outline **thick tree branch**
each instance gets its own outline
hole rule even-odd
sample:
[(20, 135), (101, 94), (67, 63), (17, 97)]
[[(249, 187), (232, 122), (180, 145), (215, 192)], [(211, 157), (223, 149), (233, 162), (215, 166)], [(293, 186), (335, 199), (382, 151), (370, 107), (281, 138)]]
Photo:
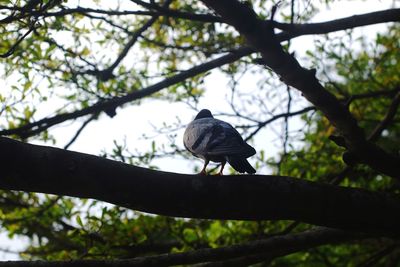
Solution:
[(273, 22), (273, 26), (284, 31), (283, 36), (292, 38), (298, 36), (302, 35), (317, 34), (324, 34), (336, 31), (350, 29), (357, 27), (383, 23), (400, 21), (400, 9), (390, 9), (358, 15), (330, 21), (320, 23), (300, 24), (296, 24)]
[(293, 55), (286, 53), (283, 49), (278, 39), (274, 33), (272, 22), (260, 20), (252, 9), (247, 5), (234, 0), (222, 0), (218, 1), (210, 0), (203, 0), (204, 3), (214, 10), (229, 24), (233, 26), (246, 38), (248, 42), (253, 48), (261, 53), (264, 63), (270, 67), (274, 72), (278, 74), (285, 83), (299, 90), (307, 100), (316, 106), (341, 133), (346, 141), (346, 147), (360, 158), (362, 162), (387, 175), (400, 179), (400, 158), (396, 156), (387, 153), (377, 146), (369, 142), (367, 142), (363, 131), (357, 124), (357, 122), (345, 106), (320, 84), (315, 75), (316, 70), (309, 70), (302, 67)]
[(92, 106), (73, 112), (60, 114), (53, 117), (47, 118), (31, 123), (25, 125), (18, 128), (0, 131), (0, 135), (17, 135), (24, 138), (32, 136), (45, 130), (52, 126), (68, 120), (75, 119), (86, 115), (99, 113), (102, 111), (108, 112), (109, 110), (113, 111), (118, 107), (129, 102), (148, 96), (163, 89), (197, 75), (210, 70), (235, 61), (246, 55), (252, 54), (252, 49), (247, 47), (243, 47), (225, 55), (194, 67), (185, 71), (183, 71), (176, 75), (150, 86), (123, 96), (110, 99), (111, 100), (102, 101)]
[(90, 13), (101, 14), (110, 16), (133, 15), (142, 15), (146, 16), (163, 15), (163, 16), (202, 22), (221, 22), (221, 19), (219, 17), (208, 14), (198, 14), (194, 13), (182, 12), (178, 10), (169, 9), (167, 8), (156, 11), (149, 11), (141, 10), (133, 11), (125, 10), (127, 11), (111, 10), (105, 10), (88, 8), (78, 7), (76, 8), (64, 9), (60, 11), (51, 12), (47, 12), (42, 14), (33, 14), (41, 17), (62, 16), (76, 13), (85, 15)]
[(90, 155), (42, 146), (31, 145), (1, 137), (0, 144), (2, 169), (0, 181), (0, 189), (38, 192), (76, 197), (97, 199), (136, 210), (170, 216), (212, 219), (265, 220), (290, 219), (325, 226), (359, 231), (384, 233), (390, 235), (399, 233), (400, 214), (392, 211), (400, 210), (400, 198), (390, 194), (375, 193), (360, 189), (332, 186), (281, 176), (238, 175), (217, 177), (179, 174), (156, 171), (125, 164)]
[(357, 239), (366, 238), (356, 234), (328, 228), (317, 228), (317, 229), (306, 231), (302, 233), (274, 237), (263, 240), (248, 242), (248, 243), (213, 249), (207, 248), (189, 252), (172, 254), (166, 254), (123, 260), (92, 260), (58, 261), (47, 262), (41, 261), (28, 261), (0, 262), (0, 267), (14, 267), (18, 266), (35, 267), (59, 266), (68, 267), (87, 267), (91, 266), (112, 267), (116, 266), (120, 267), (131, 266), (168, 266), (197, 263), (217, 261), (257, 254), (258, 258), (262, 252), (264, 256), (276, 257), (289, 254), (297, 251), (304, 250), (326, 244), (335, 244)]
[[(61, 10), (44, 12), (43, 10), (31, 10), (20, 15), (19, 16), (7, 17), (4, 19), (0, 20), (0, 24), (4, 24), (9, 23), (16, 20), (25, 18), (29, 16), (34, 16), (39, 18), (44, 17), (58, 17), (73, 14), (80, 14), (84, 15), (91, 14), (100, 14), (110, 16), (119, 16), (138, 15), (147, 16), (162, 15), (164, 16), (203, 22), (222, 22), (220, 18), (211, 14), (200, 14), (194, 13), (184, 12), (177, 10), (166, 8), (160, 8), (156, 11), (144, 10), (110, 10), (87, 8), (79, 6), (75, 8), (68, 8), (63, 6)], [(17, 11), (21, 12), (24, 9), (19, 7), (13, 6), (8, 6), (0, 5), (0, 10), (4, 10)]]

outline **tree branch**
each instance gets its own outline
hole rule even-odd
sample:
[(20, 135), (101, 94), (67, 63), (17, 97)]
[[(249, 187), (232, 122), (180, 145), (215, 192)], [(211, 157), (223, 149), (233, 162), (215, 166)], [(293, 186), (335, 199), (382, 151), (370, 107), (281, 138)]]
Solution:
[(349, 17), (344, 18), (321, 23), (299, 24), (273, 22), (273, 26), (284, 31), (285, 31), (284, 36), (289, 37), (294, 37), (302, 35), (319, 34), (324, 34), (336, 31), (349, 29), (357, 27), (370, 25), (389, 22), (393, 22), (400, 21), (400, 9), (390, 9), (386, 10), (368, 13), (360, 15), (356, 15)]
[(6, 58), (10, 56), (14, 53), (15, 50), (22, 41), (33, 31), (38, 27), (34, 25), (36, 24), (33, 24), (22, 36), (18, 38), (14, 44), (8, 49), (8, 51), (2, 54), (0, 54), (0, 58)]
[(48, 147), (28, 144), (0, 137), (0, 161), (2, 165), (0, 189), (27, 191), (96, 199), (132, 209), (152, 213), (177, 217), (215, 219), (260, 220), (296, 220), (317, 225), (359, 231), (390, 234), (399, 234), (400, 214), (392, 211), (400, 209), (400, 199), (394, 195), (370, 192), (365, 190), (327, 185), (282, 176), (240, 175), (218, 177), (191, 175), (163, 172), (133, 166), (95, 156)]
[(76, 13), (86, 15), (84, 14), (93, 13), (107, 15), (111, 16), (132, 15), (142, 15), (147, 16), (162, 15), (168, 17), (172, 17), (180, 19), (185, 19), (194, 21), (205, 22), (221, 22), (221, 19), (219, 17), (208, 14), (199, 14), (193, 13), (183, 12), (176, 10), (165, 8), (155, 11), (149, 11), (141, 10), (133, 11), (125, 10), (127, 11), (111, 10), (105, 10), (88, 8), (78, 7), (77, 8), (65, 9), (60, 11), (41, 13), (43, 14), (35, 14), (35, 12), (31, 12), (35, 15), (41, 17), (62, 16)]
[[(98, 70), (98, 69), (87, 71), (87, 73), (96, 75), (100, 80), (105, 81), (106, 81), (114, 77), (112, 72), (114, 71), (114, 70), (121, 62), (127, 55), (130, 50), (137, 41), (140, 36), (150, 27), (155, 23), (160, 16), (162, 14), (158, 13), (157, 13), (154, 15), (145, 23), (138, 29), (133, 33), (129, 41), (124, 47), (121, 52), (113, 63), (107, 68), (103, 70)], [(173, 0), (168, 0), (163, 3), (163, 8), (166, 8), (172, 1)]]
[(400, 86), (398, 86), (393, 89), (386, 90), (388, 89), (374, 91), (366, 92), (367, 93), (354, 94), (347, 96), (345, 96), (347, 97), (339, 100), (343, 102), (344, 103), (346, 103), (346, 105), (350, 105), (353, 101), (361, 99), (373, 98), (377, 98), (382, 97), (393, 98), (399, 91), (400, 93)]
[(345, 242), (350, 240), (366, 238), (362, 236), (338, 230), (326, 228), (318, 228), (301, 233), (282, 236), (278, 236), (263, 240), (253, 241), (248, 243), (213, 249), (209, 248), (182, 253), (166, 254), (123, 260), (89, 260), (57, 261), (48, 262), (40, 261), (28, 261), (0, 262), (0, 267), (14, 267), (18, 266), (35, 267), (59, 266), (68, 267), (86, 267), (91, 266), (112, 267), (116, 266), (120, 267), (137, 266), (166, 266), (188, 264), (217, 261), (263, 253), (265, 255), (275, 256), (280, 256), (326, 244), (335, 244)]
[(92, 115), (82, 123), (82, 124), (71, 139), (63, 148), (66, 149), (68, 149), (76, 140), (84, 129), (89, 123), (97, 118), (97, 114), (93, 114), (95, 115)]
[[(58, 17), (73, 14), (79, 14), (86, 15), (90, 13), (100, 14), (110, 16), (119, 16), (138, 15), (149, 16), (160, 15), (182, 19), (203, 22), (223, 22), (220, 18), (211, 14), (200, 14), (194, 13), (184, 12), (177, 10), (167, 8), (163, 8), (159, 7), (156, 11), (144, 10), (110, 10), (87, 8), (79, 6), (75, 8), (67, 8), (63, 6), (61, 10), (45, 12), (42, 10), (34, 10), (24, 11), (23, 15), (17, 16), (7, 17), (4, 19), (0, 20), (0, 24), (4, 24), (12, 22), (16, 20), (24, 18), (28, 16), (43, 17)], [(17, 11), (22, 12), (23, 8), (15, 6), (8, 6), (0, 5), (0, 10), (4, 10)]]
[(288, 118), (293, 116), (300, 115), (306, 113), (310, 111), (315, 111), (316, 109), (315, 107), (311, 106), (302, 109), (298, 111), (292, 112), (283, 113), (276, 115), (272, 116), (272, 117), (265, 121), (261, 122), (257, 125), (257, 129), (252, 132), (245, 139), (246, 141), (251, 139), (253, 137), (264, 127), (274, 121), (280, 118)]
[(178, 83), (202, 73), (221, 66), (235, 61), (246, 55), (252, 54), (253, 50), (247, 47), (243, 47), (225, 55), (194, 67), (180, 73), (148, 87), (131, 93), (121, 97), (117, 97), (107, 100), (99, 102), (89, 107), (69, 113), (60, 114), (49, 118), (45, 118), (35, 122), (27, 124), (17, 128), (0, 131), (0, 135), (17, 135), (24, 138), (37, 134), (55, 125), (71, 119), (75, 119), (90, 114), (100, 113), (102, 111), (108, 112), (109, 110), (113, 111), (118, 107), (132, 101), (143, 98), (170, 86)]
[(384, 118), (383, 119), (376, 127), (371, 133), (368, 137), (368, 138), (371, 142), (375, 142), (380, 136), (382, 133), (392, 121), (396, 114), (399, 106), (400, 104), (400, 92), (398, 93), (397, 93), (392, 102)]

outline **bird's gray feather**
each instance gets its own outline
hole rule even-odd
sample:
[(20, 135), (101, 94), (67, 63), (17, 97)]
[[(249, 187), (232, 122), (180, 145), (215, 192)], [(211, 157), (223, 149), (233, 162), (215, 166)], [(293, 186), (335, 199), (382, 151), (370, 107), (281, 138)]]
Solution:
[(184, 143), (188, 150), (199, 157), (204, 158), (208, 155), (213, 156), (224, 156), (233, 155), (245, 157), (251, 156), (255, 154), (255, 150), (244, 142), (240, 135), (230, 124), (213, 118), (202, 118), (194, 121), (189, 124), (184, 135)]

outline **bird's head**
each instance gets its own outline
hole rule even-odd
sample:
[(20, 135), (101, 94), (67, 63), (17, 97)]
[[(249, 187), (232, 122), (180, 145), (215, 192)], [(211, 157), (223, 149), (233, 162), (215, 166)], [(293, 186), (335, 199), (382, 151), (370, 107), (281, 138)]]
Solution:
[(200, 119), (203, 118), (213, 118), (212, 114), (211, 113), (208, 109), (202, 109), (197, 115), (194, 120)]

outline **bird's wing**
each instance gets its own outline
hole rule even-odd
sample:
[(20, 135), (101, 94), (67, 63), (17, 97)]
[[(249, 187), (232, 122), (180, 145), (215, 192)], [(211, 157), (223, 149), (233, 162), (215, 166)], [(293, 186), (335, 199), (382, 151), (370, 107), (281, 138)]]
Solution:
[(199, 156), (206, 154), (205, 148), (210, 136), (210, 130), (214, 124), (214, 119), (204, 118), (193, 121), (190, 123), (185, 131), (184, 136), (184, 142), (185, 148), (195, 155)]
[(252, 156), (256, 153), (254, 149), (245, 142), (237, 131), (229, 124), (225, 122), (216, 120), (218, 122), (213, 125), (210, 131), (211, 135), (207, 144), (206, 148), (208, 155), (234, 155), (246, 157)]

